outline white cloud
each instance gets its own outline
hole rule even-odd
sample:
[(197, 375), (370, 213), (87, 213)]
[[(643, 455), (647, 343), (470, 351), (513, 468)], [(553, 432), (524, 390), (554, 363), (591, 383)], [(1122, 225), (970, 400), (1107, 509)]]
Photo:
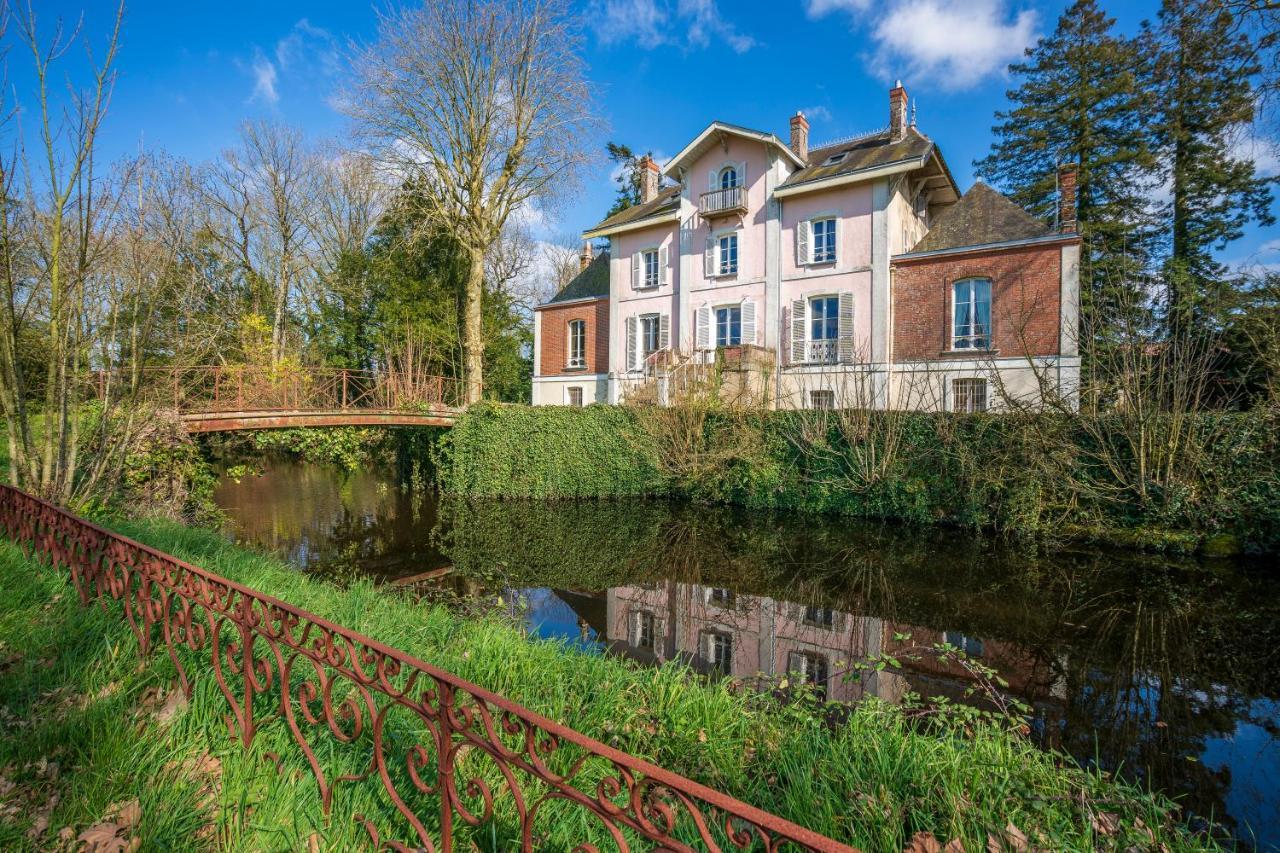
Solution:
[(874, 13), (869, 0), (806, 0), (806, 14), (815, 19), (835, 12), (846, 13), (855, 27), (867, 27), (877, 47), (866, 57), (873, 70), (888, 80), (896, 78), (931, 81), (945, 89), (957, 90), (972, 87), (993, 74), (1000, 73), (1034, 41), (1038, 15), (1032, 10), (1010, 12), (1005, 0), (893, 0)]
[(1253, 161), (1258, 177), (1274, 177), (1280, 175), (1280, 141), (1259, 135), (1253, 128), (1244, 125), (1236, 134), (1232, 142), (1231, 151), (1236, 159)]
[(278, 103), (279, 97), (276, 86), (277, 80), (277, 71), (273, 63), (263, 55), (260, 51), (256, 51), (250, 70), (254, 80), (254, 85), (250, 100), (263, 102), (272, 105)]
[(824, 106), (818, 105), (816, 106), (809, 106), (803, 107), (798, 111), (805, 115), (810, 121), (828, 121), (832, 120), (832, 115), (829, 109)]
[(692, 49), (724, 44), (737, 53), (744, 53), (759, 44), (753, 37), (739, 32), (725, 17), (718, 7), (716, 0), (677, 0), (673, 8), (671, 0), (596, 0), (591, 9), (591, 26), (600, 42), (605, 45), (632, 42), (643, 49), (650, 50), (664, 46), (676, 46)]

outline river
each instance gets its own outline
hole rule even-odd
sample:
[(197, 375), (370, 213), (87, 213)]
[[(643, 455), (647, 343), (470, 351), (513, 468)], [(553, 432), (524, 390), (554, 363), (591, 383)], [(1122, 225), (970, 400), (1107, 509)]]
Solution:
[[(894, 701), (910, 693), (963, 700), (973, 678), (964, 668), (917, 650), (945, 641), (1000, 672), (1033, 713), (1033, 735), (1039, 742), (1167, 792), (1193, 816), (1213, 819), (1247, 846), (1280, 851), (1280, 577), (1258, 564), (1180, 559), (1086, 548), (1042, 553), (950, 529), (920, 530), (851, 521), (649, 501), (465, 503), (399, 489), (384, 470), (341, 471), (321, 465), (268, 461), (261, 475), (221, 479), (215, 497), (229, 518), (229, 534), (243, 543), (277, 553), (304, 570), (342, 582), (356, 576), (440, 586), (453, 594), (502, 601), (533, 635), (649, 662), (677, 658), (742, 679), (804, 671), (834, 700), (853, 701), (869, 693)], [(898, 657), (902, 669), (862, 679), (841, 677), (853, 662), (876, 654)]]

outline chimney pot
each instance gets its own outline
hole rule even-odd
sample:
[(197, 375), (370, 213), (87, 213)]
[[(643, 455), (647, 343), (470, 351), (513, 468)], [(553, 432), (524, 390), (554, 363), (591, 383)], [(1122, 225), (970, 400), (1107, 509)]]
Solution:
[(593, 259), (593, 250), (590, 242), (584, 242), (580, 256), (580, 271), (585, 271)]
[(1058, 167), (1058, 187), (1059, 191), (1058, 208), (1059, 230), (1064, 233), (1075, 233), (1077, 229), (1077, 191), (1078, 165), (1074, 163), (1064, 163)]
[(790, 148), (803, 162), (808, 160), (808, 138), (809, 124), (802, 111), (798, 111), (790, 120)]
[(898, 141), (905, 137), (908, 124), (908, 94), (899, 79), (889, 93), (890, 105), (889, 123), (891, 140)]
[(660, 175), (658, 166), (647, 153), (640, 159), (640, 203), (646, 203), (655, 199), (658, 191)]

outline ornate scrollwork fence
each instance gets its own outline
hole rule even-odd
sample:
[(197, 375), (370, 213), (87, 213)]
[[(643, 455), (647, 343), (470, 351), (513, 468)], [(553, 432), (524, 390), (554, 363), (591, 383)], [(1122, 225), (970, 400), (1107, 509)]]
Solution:
[[(852, 851), (849, 847), (590, 738), (401, 651), (98, 526), (10, 486), (0, 484), (0, 531), (27, 551), (70, 571), (82, 605), (119, 603), (145, 657), (163, 646), (177, 671), (180, 687), (190, 697), (194, 680), (211, 671), (231, 710), (226, 719), (231, 733), (248, 749), (262, 720), (280, 715), (316, 777), (325, 816), (329, 815), (338, 785), (380, 784), (386, 796), (382, 813), (357, 817), (377, 849), (448, 851), (472, 828), (485, 826), (485, 836), (531, 851), (573, 827), (587, 836), (573, 841), (575, 850), (654, 848), (666, 850), (729, 849)], [(321, 739), (331, 739), (338, 748), (316, 749)]]

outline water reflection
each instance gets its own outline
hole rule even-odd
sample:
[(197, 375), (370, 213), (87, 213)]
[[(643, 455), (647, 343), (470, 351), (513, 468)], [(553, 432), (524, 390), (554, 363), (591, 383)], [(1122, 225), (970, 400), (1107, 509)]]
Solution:
[(907, 693), (964, 699), (972, 677), (955, 663), (905, 656), (903, 670), (857, 680), (841, 677), (853, 660), (947, 641), (1001, 672), (1017, 695), (1034, 708), (1036, 736), (1086, 761), (1117, 769), (1180, 798), (1190, 812), (1221, 820), (1242, 839), (1273, 850), (1280, 836), (1280, 585), (1259, 567), (1213, 564), (1085, 549), (1048, 556), (945, 530), (917, 531), (856, 523), (651, 502), (469, 504), (409, 498), (372, 471), (345, 477), (309, 466), (274, 466), (267, 476), (221, 485), (217, 499), (235, 518), (237, 536), (278, 551), (312, 572), (342, 574), (358, 572), (389, 580), (452, 568), (446, 581), (463, 594), (501, 594), (521, 611), (531, 633), (647, 661), (680, 659), (701, 670), (746, 679), (793, 672), (822, 685), (833, 700), (854, 701), (869, 693), (894, 702)]

